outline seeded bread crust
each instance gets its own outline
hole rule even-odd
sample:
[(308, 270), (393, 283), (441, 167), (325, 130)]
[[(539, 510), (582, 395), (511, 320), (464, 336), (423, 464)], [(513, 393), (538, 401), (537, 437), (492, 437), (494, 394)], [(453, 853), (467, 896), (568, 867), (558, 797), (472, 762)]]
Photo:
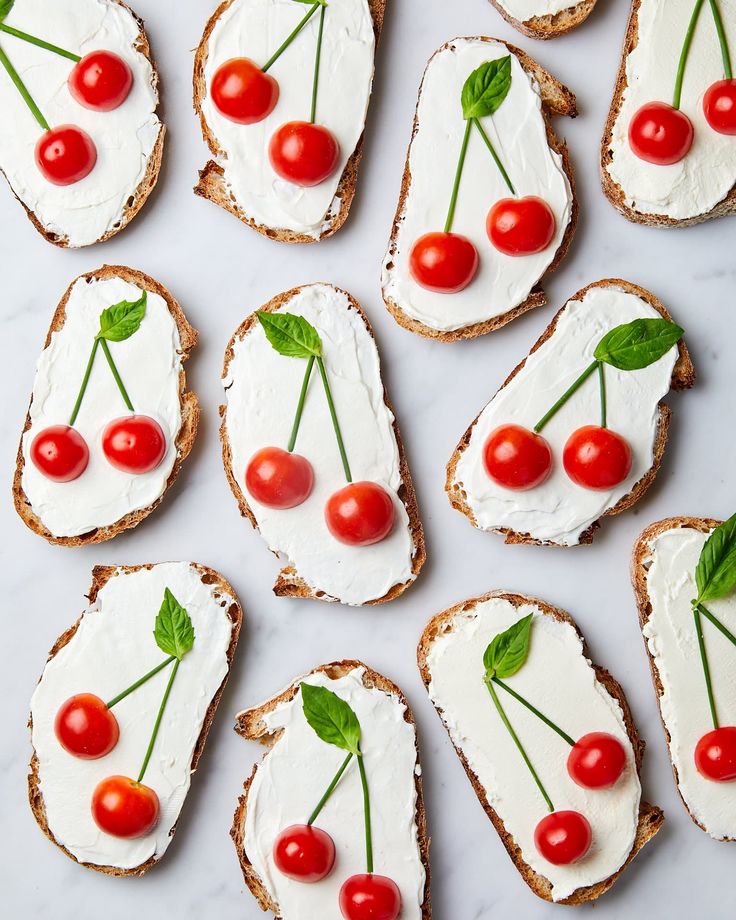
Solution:
[[(643, 496), (652, 484), (660, 467), (666, 445), (671, 412), (668, 406), (660, 402), (659, 411), (659, 421), (654, 449), (654, 460), (651, 468), (616, 505), (609, 509), (582, 534), (579, 540), (580, 545), (591, 543), (602, 519), (628, 510)], [(457, 466), (463, 453), (469, 444), (473, 429), (480, 417), (480, 412), (461, 439), (448, 464), (445, 488), (451, 505), (466, 516), (474, 526), (479, 526), (467, 501), (467, 495), (455, 482)], [(643, 299), (666, 319), (672, 322), (672, 317), (659, 299), (645, 289), (623, 279), (605, 279), (586, 286), (566, 302), (582, 300), (588, 291), (597, 287), (616, 286)], [(671, 387), (676, 390), (689, 389), (695, 383), (695, 371), (684, 339), (678, 345), (679, 355), (673, 370)], [(505, 528), (499, 528), (494, 531), (505, 536), (506, 544), (519, 544), (560, 546), (551, 542), (538, 540), (526, 533), (521, 533)], [(554, 334), (557, 323), (567, 304), (557, 312), (550, 324), (529, 352), (530, 356)], [(511, 373), (497, 393), (502, 390), (525, 366), (528, 355)]]
[[(196, 563), (190, 564), (198, 571), (204, 584), (211, 586), (216, 599), (220, 600), (220, 606), (227, 607), (227, 614), (233, 625), (230, 644), (227, 653), (228, 671), (210, 704), (191, 759), (191, 773), (195, 772), (205, 746), (206, 740), (227, 681), (235, 652), (242, 623), (242, 609), (233, 588), (220, 573), (206, 566)], [(159, 861), (152, 857), (137, 867), (129, 869), (80, 862), (55, 836), (48, 823), (41, 785), (38, 759), (34, 750), (30, 763), (28, 778), (28, 795), (30, 807), (39, 826), (46, 836), (71, 859), (86, 868), (111, 876), (141, 876)], [(119, 575), (154, 568), (153, 564), (131, 566), (95, 566), (92, 571), (92, 584), (88, 596), (89, 605), (94, 604), (100, 591), (110, 579)], [(47, 663), (73, 638), (81, 622), (81, 617), (59, 637), (49, 653)], [(169, 832), (172, 838), (178, 825), (178, 818)], [(32, 720), (29, 715), (28, 726), (32, 732)]]
[(593, 10), (597, 0), (582, 0), (576, 5), (557, 13), (533, 17), (525, 21), (521, 21), (515, 18), (495, 0), (490, 1), (506, 21), (523, 34), (530, 38), (545, 40), (555, 38), (565, 34), (576, 28), (584, 22)]
[[(583, 655), (590, 660), (589, 650), (577, 625), (569, 614), (538, 599), (523, 595), (498, 591), (494, 591), (458, 604), (438, 614), (430, 620), (421, 637), (417, 652), (417, 661), (425, 687), (429, 690), (431, 675), (427, 660), (433, 641), (453, 629), (453, 620), (457, 614), (472, 610), (479, 604), (494, 598), (505, 599), (517, 608), (525, 604), (534, 604), (546, 615), (571, 625), (583, 640)], [(481, 805), (494, 826), (508, 853), (525, 882), (538, 897), (551, 902), (552, 886), (548, 879), (533, 870), (523, 859), (520, 847), (506, 829), (502, 819), (490, 804), (484, 788), (470, 766), (463, 752), (452, 742)], [(610, 888), (641, 849), (658, 833), (664, 821), (664, 815), (660, 808), (641, 801), (637, 832), (630, 854), (619, 870), (607, 878), (591, 886), (580, 888), (567, 898), (554, 903), (573, 905), (595, 900)], [(597, 679), (621, 706), (627, 732), (633, 748), (637, 771), (640, 775), (645, 743), (636, 730), (631, 711), (622, 688), (607, 670), (593, 664)], [(435, 707), (449, 734), (449, 729), (442, 710)]]

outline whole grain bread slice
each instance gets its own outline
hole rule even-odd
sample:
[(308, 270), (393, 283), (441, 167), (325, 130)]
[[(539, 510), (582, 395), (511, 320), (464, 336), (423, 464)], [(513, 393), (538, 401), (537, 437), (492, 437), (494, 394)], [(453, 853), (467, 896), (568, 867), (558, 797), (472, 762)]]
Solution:
[[(27, 527), (53, 544), (68, 546), (81, 546), (105, 541), (128, 529), (133, 528), (157, 508), (177, 477), (184, 461), (192, 448), (198, 427), (200, 411), (196, 394), (186, 389), (186, 376), (182, 366), (179, 377), (179, 398), (182, 418), (181, 425), (175, 441), (177, 456), (162, 495), (153, 503), (147, 507), (127, 514), (114, 523), (78, 536), (59, 537), (52, 534), (43, 524), (33, 510), (32, 506), (22, 487), (22, 479), (25, 460), (23, 454), (23, 435), (31, 427), (30, 404), (20, 438), (12, 489), (15, 509)], [(53, 333), (65, 326), (66, 306), (74, 284), (81, 278), (88, 282), (119, 278), (162, 297), (176, 323), (180, 338), (182, 362), (186, 361), (197, 341), (198, 333), (188, 322), (179, 304), (159, 282), (142, 272), (125, 266), (105, 265), (98, 269), (81, 275), (70, 284), (55, 311), (43, 347), (49, 347)]]
[[(252, 864), (245, 849), (244, 833), (249, 791), (259, 765), (256, 764), (244, 785), (244, 792), (239, 798), (230, 833), (235, 846), (245, 883), (264, 911), (271, 911), (278, 920), (282, 920), (279, 905), (274, 902)], [(293, 699), (299, 691), (301, 677), (281, 693), (259, 706), (239, 713), (236, 717), (235, 731), (246, 739), (257, 741), (271, 750), (278, 742), (281, 732), (269, 732), (264, 717), (280, 705)], [(404, 720), (416, 729), (415, 721), (407, 700), (400, 689), (391, 681), (358, 660), (343, 660), (314, 668), (306, 677), (316, 673), (323, 673), (332, 679), (339, 679), (357, 668), (363, 668), (365, 672), (361, 681), (366, 688), (376, 688), (398, 699), (405, 707)], [(422, 786), (421, 772), (417, 771), (414, 776), (417, 796), (415, 814), (420, 853), (426, 876), (422, 908), (422, 920), (431, 920), (430, 875), (429, 850), (430, 846)], [(417, 759), (419, 750), (417, 741)]]
[(528, 37), (543, 40), (555, 38), (565, 34), (576, 28), (586, 20), (593, 10), (597, 0), (582, 0), (578, 3), (556, 13), (535, 16), (523, 21), (516, 19), (496, 0), (489, 0), (508, 23)]
[[(201, 576), (202, 582), (210, 587), (221, 607), (227, 607), (226, 613), (233, 625), (230, 643), (227, 651), (228, 671), (209, 706), (191, 759), (191, 773), (195, 772), (204, 749), (207, 737), (228, 679), (237, 644), (242, 623), (242, 608), (232, 587), (219, 572), (198, 563), (191, 563)], [(136, 868), (128, 869), (80, 862), (55, 836), (48, 823), (43, 795), (40, 786), (39, 763), (35, 751), (30, 761), (28, 779), (28, 795), (30, 807), (39, 826), (46, 836), (72, 860), (87, 868), (110, 876), (141, 876), (160, 860), (151, 857)], [(154, 568), (153, 564), (130, 566), (95, 566), (92, 571), (92, 583), (88, 596), (89, 605), (94, 604), (100, 591), (113, 576)], [(73, 638), (81, 622), (82, 616), (58, 638), (47, 657), (47, 664)], [(178, 817), (170, 832), (172, 838), (178, 825)], [(28, 727), (32, 731), (32, 718), (28, 717)]]
[[(250, 217), (228, 189), (223, 167), (213, 160), (209, 160), (199, 172), (199, 180), (194, 189), (195, 194), (211, 201), (228, 211), (244, 223), (265, 237), (282, 242), (295, 243), (313, 243), (332, 236), (342, 227), (348, 216), (356, 190), (358, 173), (363, 154), (364, 132), (345, 166), (335, 193), (340, 203), (336, 212), (330, 214), (328, 222), (318, 237), (286, 229), (267, 226)], [(193, 105), (199, 118), (203, 137), (214, 157), (225, 155), (205, 118), (202, 103), (207, 93), (205, 70), (209, 53), (209, 39), (218, 21), (235, 0), (223, 0), (208, 21), (195, 55), (193, 82)], [(368, 0), (374, 30), (376, 50), (379, 42), (384, 20), (387, 0)]]
[[(452, 630), (452, 621), (457, 614), (472, 610), (479, 604), (494, 598), (500, 598), (518, 607), (528, 604), (534, 605), (546, 615), (572, 626), (583, 641), (582, 655), (590, 661), (590, 655), (583, 636), (572, 617), (564, 611), (536, 598), (502, 591), (492, 591), (482, 596), (470, 599), (445, 610), (432, 618), (423, 632), (417, 651), (417, 661), (425, 687), (429, 689), (431, 674), (427, 660), (433, 641), (438, 637)], [(502, 819), (490, 804), (485, 791), (462, 751), (452, 742), (481, 805), (494, 826), (515, 866), (534, 893), (544, 900), (551, 901), (551, 885), (548, 879), (533, 870), (523, 859), (520, 847), (506, 829)], [(591, 886), (580, 888), (567, 898), (555, 903), (575, 905), (594, 900), (610, 888), (641, 849), (658, 833), (664, 821), (664, 814), (659, 808), (642, 801), (640, 805), (637, 832), (631, 852), (619, 870), (607, 878)], [(621, 706), (625, 725), (634, 753), (636, 768), (640, 775), (645, 743), (638, 734), (629, 705), (622, 688), (607, 670), (593, 664), (596, 678)], [(439, 716), (451, 736), (443, 711), (436, 706)]]
[[(393, 428), (399, 453), (401, 485), (397, 493), (408, 514), (414, 549), (412, 561), (412, 579), (393, 587), (383, 597), (366, 602), (366, 606), (387, 602), (401, 595), (413, 582), (426, 561), (426, 546), (415, 493), (409, 467), (395, 414), (384, 388), (383, 398), (385, 404), (394, 417)], [(220, 405), (221, 424), (219, 433), (222, 447), (222, 457), (228, 482), (242, 515), (258, 530), (257, 520), (235, 475), (232, 465), (232, 455), (227, 430), (227, 405)], [(279, 596), (308, 598), (325, 601), (340, 601), (317, 588), (311, 588), (292, 565), (288, 565), (280, 571), (274, 586), (274, 593)], [(301, 291), (301, 286), (278, 295), (243, 321), (231, 338), (226, 349), (222, 377), (228, 377), (230, 363), (234, 356), (234, 344), (258, 325), (257, 311), (274, 312), (286, 304)], [(362, 307), (347, 291), (335, 288), (340, 293), (344, 294), (365, 325), (371, 337), (375, 339), (372, 327)]]
[[(542, 110), (549, 148), (561, 156), (563, 169), (570, 185), (572, 196), (571, 216), (553, 261), (545, 272), (545, 276), (555, 270), (566, 255), (576, 228), (579, 210), (572, 167), (566, 143), (555, 135), (551, 119), (553, 115), (578, 116), (576, 98), (572, 92), (520, 48), (499, 39), (480, 36), (465, 39), (499, 43), (518, 59), (525, 72), (538, 84), (542, 102)], [(409, 316), (395, 300), (383, 292), (383, 298), (387, 308), (399, 325), (417, 334), (444, 342), (450, 342), (472, 338), (497, 330), (524, 313), (547, 302), (543, 289), (537, 284), (522, 303), (501, 315), (451, 331), (437, 330)], [(399, 230), (412, 182), (410, 163), (411, 145), (419, 129), (419, 108), (424, 82), (424, 76), (420, 86), (410, 142), (407, 152), (399, 199), (390, 237), (386, 266), (390, 267), (397, 251)], [(453, 46), (457, 39), (453, 39), (436, 50), (427, 64), (427, 69), (437, 54)]]
[[(591, 543), (603, 517), (615, 515), (631, 508), (646, 492), (652, 484), (660, 467), (667, 441), (671, 412), (667, 405), (659, 403), (659, 421), (654, 449), (654, 462), (649, 470), (616, 505), (609, 509), (582, 534), (579, 540), (581, 544)], [(478, 526), (465, 494), (455, 482), (456, 469), (462, 454), (469, 444), (473, 429), (480, 417), (480, 412), (465, 432), (448, 463), (445, 488), (451, 505), (466, 516), (474, 526)], [(566, 302), (582, 300), (588, 291), (597, 287), (615, 286), (638, 296), (655, 309), (663, 318), (671, 321), (672, 317), (660, 300), (647, 290), (631, 282), (620, 279), (604, 279), (585, 286)], [(678, 343), (679, 355), (673, 370), (671, 387), (676, 390), (688, 389), (695, 384), (695, 371), (685, 341)], [(544, 344), (554, 333), (557, 323), (567, 304), (559, 311), (525, 358), (512, 371), (497, 392), (501, 391), (524, 367), (528, 357)], [(497, 532), (503, 534), (506, 544), (559, 545), (535, 539), (531, 535), (514, 531), (507, 528), (498, 528)]]

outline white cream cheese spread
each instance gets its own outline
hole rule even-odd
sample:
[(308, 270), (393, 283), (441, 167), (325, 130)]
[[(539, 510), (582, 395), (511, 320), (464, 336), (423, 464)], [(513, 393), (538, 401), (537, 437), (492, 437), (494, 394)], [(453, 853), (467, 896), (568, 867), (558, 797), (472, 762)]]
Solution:
[(494, 0), (497, 4), (515, 19), (521, 22), (525, 22), (531, 19), (555, 14), (567, 10), (571, 10), (577, 6), (580, 0)]

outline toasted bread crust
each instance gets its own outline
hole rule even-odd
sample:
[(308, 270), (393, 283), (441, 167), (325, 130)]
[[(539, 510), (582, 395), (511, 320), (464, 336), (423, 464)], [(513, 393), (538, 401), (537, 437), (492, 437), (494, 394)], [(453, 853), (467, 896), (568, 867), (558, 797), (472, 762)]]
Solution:
[[(194, 562), (192, 566), (200, 572), (203, 583), (212, 586), (215, 596), (223, 595), (222, 606), (226, 603), (226, 598), (232, 600), (227, 610), (227, 614), (233, 625), (230, 644), (227, 651), (228, 671), (210, 704), (191, 759), (191, 773), (196, 771), (212, 723), (229, 675), (242, 623), (242, 609), (232, 586), (216, 570)], [(40, 786), (39, 763), (34, 750), (29, 766), (28, 783), (29, 804), (39, 826), (46, 836), (71, 859), (86, 868), (111, 876), (141, 876), (159, 861), (152, 857), (137, 867), (129, 869), (80, 862), (62, 843), (57, 840), (48, 824), (43, 796)], [(128, 573), (153, 568), (153, 564), (129, 566), (94, 566), (92, 573), (92, 586), (87, 596), (90, 605), (95, 603), (98, 593), (116, 573)], [(57, 639), (47, 658), (47, 664), (74, 636), (81, 622), (81, 617)], [(178, 817), (169, 834), (173, 837), (178, 824)], [(32, 719), (29, 715), (28, 726), (32, 732)]]
[[(244, 784), (244, 792), (239, 798), (230, 833), (236, 848), (245, 883), (264, 911), (270, 911), (280, 920), (279, 907), (270, 896), (251, 863), (244, 848), (244, 830), (249, 790), (259, 766), (257, 763)], [(239, 713), (236, 717), (235, 731), (246, 739), (258, 741), (269, 749), (278, 741), (280, 733), (269, 733), (263, 718), (278, 706), (294, 698), (298, 691), (300, 680), (296, 681), (285, 690), (260, 706)], [(399, 700), (405, 707), (404, 720), (416, 729), (415, 721), (407, 700), (399, 688), (385, 677), (357, 660), (344, 660), (317, 667), (307, 674), (324, 673), (332, 679), (337, 679), (357, 668), (364, 668), (363, 685), (368, 688), (377, 688)], [(430, 839), (428, 835), (421, 774), (415, 774), (417, 798), (415, 813), (420, 853), (426, 876), (422, 909), (422, 920), (431, 920), (430, 873), (429, 853)], [(417, 759), (419, 751), (417, 740)]]
[[(282, 242), (295, 243), (314, 243), (330, 237), (340, 229), (347, 219), (356, 190), (358, 173), (363, 154), (364, 132), (346, 164), (334, 196), (340, 199), (339, 209), (318, 237), (300, 233), (283, 228), (275, 228), (259, 223), (248, 215), (228, 190), (223, 168), (213, 160), (209, 160), (199, 172), (199, 181), (193, 190), (196, 195), (208, 199), (231, 213), (244, 223), (265, 237)], [(204, 74), (209, 52), (208, 45), (210, 37), (219, 19), (235, 0), (224, 0), (208, 20), (195, 56), (193, 83), (193, 105), (199, 118), (203, 137), (213, 156), (224, 155), (217, 139), (207, 123), (201, 106), (208, 90)], [(387, 0), (367, 0), (373, 21), (376, 51), (378, 46), (383, 25)]]
[[(425, 686), (428, 690), (432, 676), (426, 662), (433, 640), (450, 629), (455, 614), (472, 609), (477, 605), (493, 598), (502, 598), (517, 607), (526, 604), (536, 605), (544, 614), (572, 626), (583, 641), (583, 655), (590, 660), (590, 656), (585, 640), (575, 622), (569, 614), (536, 598), (500, 591), (494, 591), (458, 604), (434, 616), (424, 630), (417, 649), (417, 662)], [(534, 871), (523, 859), (520, 847), (506, 829), (502, 819), (489, 803), (484, 789), (461, 750), (452, 742), (481, 805), (494, 826), (517, 869), (533, 892), (544, 900), (552, 901), (551, 892), (552, 887), (548, 879)], [(641, 801), (637, 833), (632, 849), (627, 859), (618, 871), (595, 885), (580, 888), (567, 898), (555, 903), (574, 905), (594, 900), (609, 889), (645, 844), (655, 836), (664, 822), (664, 815), (660, 808)], [(633, 747), (637, 771), (640, 775), (645, 743), (637, 732), (628, 703), (622, 688), (607, 670), (592, 664), (597, 679), (621, 706), (627, 733)], [(449, 734), (449, 728), (439, 707), (435, 707)]]
[[(164, 490), (157, 500), (146, 508), (130, 512), (113, 524), (98, 528), (79, 536), (59, 537), (52, 534), (33, 511), (31, 504), (22, 487), (24, 463), (23, 450), (23, 435), (31, 427), (30, 402), (19, 444), (12, 490), (16, 511), (27, 526), (50, 543), (65, 546), (81, 546), (107, 541), (123, 531), (134, 527), (157, 508), (177, 477), (184, 461), (192, 448), (197, 431), (200, 412), (198, 400), (194, 392), (186, 390), (186, 376), (182, 366), (179, 377), (179, 392), (182, 420), (176, 439), (177, 456)], [(179, 304), (161, 284), (142, 272), (124, 266), (104, 265), (99, 269), (81, 275), (70, 284), (55, 311), (44, 344), (44, 349), (50, 345), (52, 334), (64, 327), (66, 305), (74, 285), (80, 278), (97, 281), (118, 277), (162, 297), (176, 323), (180, 337), (182, 362), (186, 361), (197, 340), (198, 333), (188, 322)]]
[[(566, 143), (557, 137), (551, 123), (551, 115), (565, 115), (573, 118), (577, 116), (576, 97), (570, 90), (518, 47), (498, 39), (481, 36), (472, 36), (467, 39), (503, 44), (518, 59), (525, 72), (538, 83), (542, 100), (542, 109), (549, 148), (561, 156), (563, 168), (571, 188), (572, 200), (570, 219), (555, 256), (543, 277), (555, 270), (566, 255), (576, 228), (579, 210), (572, 167)], [(522, 303), (501, 315), (451, 331), (437, 330), (409, 316), (397, 302), (383, 292), (383, 298), (387, 308), (399, 325), (417, 334), (443, 342), (450, 342), (477, 337), (500, 328), (524, 313), (547, 302), (545, 294), (538, 283)], [(427, 65), (420, 85), (410, 142), (408, 147), (398, 204), (393, 223), (389, 244), (388, 257), (395, 258), (398, 242), (398, 235), (411, 185), (410, 157), (412, 144), (419, 127), (419, 106), (427, 70), (435, 56), (453, 45), (457, 38), (446, 43), (434, 52)]]
[(523, 34), (534, 39), (548, 40), (567, 34), (585, 21), (593, 10), (597, 0), (582, 0), (576, 5), (557, 13), (533, 17), (525, 21), (518, 20), (509, 13), (495, 0), (490, 1), (506, 21)]
[[(581, 535), (578, 543), (587, 544), (591, 542), (604, 517), (615, 515), (629, 509), (643, 496), (652, 484), (660, 467), (666, 445), (671, 414), (670, 408), (662, 402), (659, 407), (659, 421), (654, 448), (654, 462), (649, 470), (615, 506), (608, 510)], [(605, 279), (588, 285), (573, 295), (559, 311), (525, 358), (514, 369), (499, 389), (498, 394), (523, 369), (529, 356), (539, 349), (554, 333), (557, 323), (569, 302), (583, 299), (587, 292), (593, 288), (615, 285), (643, 299), (666, 319), (672, 322), (672, 317), (659, 299), (646, 289), (622, 279)], [(463, 435), (447, 466), (445, 489), (451, 505), (466, 516), (474, 526), (478, 525), (464, 493), (454, 483), (457, 466), (464, 451), (469, 444), (473, 429), (480, 417), (480, 412)], [(679, 355), (673, 370), (671, 386), (674, 390), (688, 389), (695, 384), (695, 372), (687, 346), (683, 340), (678, 344)], [(560, 546), (548, 541), (540, 541), (527, 534), (514, 531), (507, 528), (499, 528), (493, 531), (504, 535), (506, 544), (519, 544)]]
[[(384, 387), (384, 402), (394, 418), (393, 427), (399, 454), (401, 485), (397, 493), (408, 514), (410, 528), (415, 549), (412, 560), (412, 574), (416, 579), (426, 559), (426, 546), (415, 493), (396, 417)], [(232, 456), (227, 431), (227, 405), (220, 405), (221, 423), (219, 433), (226, 476), (241, 513), (258, 531), (258, 524), (234, 473), (232, 466)], [(274, 593), (278, 596), (300, 597), (326, 601), (341, 601), (327, 595), (317, 588), (311, 588), (292, 565), (288, 565), (280, 571), (274, 586)], [(243, 321), (230, 339), (225, 354), (223, 369), (223, 378), (227, 376), (234, 351), (235, 342), (243, 338), (257, 323), (257, 312), (253, 312)], [(275, 312), (300, 292), (303, 287), (297, 287), (276, 296), (257, 311)], [(367, 601), (364, 607), (387, 602), (399, 596), (413, 583), (414, 579), (392, 587), (382, 598)], [(340, 293), (344, 294), (363, 321), (371, 337), (375, 340), (373, 329), (360, 304), (345, 290), (334, 288)]]

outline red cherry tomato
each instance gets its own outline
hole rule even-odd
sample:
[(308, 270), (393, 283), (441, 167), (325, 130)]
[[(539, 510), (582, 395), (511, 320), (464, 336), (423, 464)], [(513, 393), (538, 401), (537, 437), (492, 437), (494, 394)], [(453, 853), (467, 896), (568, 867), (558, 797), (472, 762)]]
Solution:
[(111, 51), (99, 50), (87, 54), (73, 67), (68, 80), (68, 86), (71, 94), (79, 104), (89, 109), (106, 112), (118, 108), (129, 95), (133, 82), (133, 77), (130, 67), (121, 57)]
[(508, 424), (496, 428), (489, 436), (485, 443), (483, 457), (485, 469), (491, 479), (506, 488), (518, 491), (529, 490), (543, 483), (551, 473), (553, 462), (551, 449), (548, 443), (541, 435), (516, 424)]
[(82, 693), (71, 697), (60, 707), (55, 718), (54, 729), (58, 741), (67, 752), (81, 759), (95, 759), (105, 756), (116, 746), (119, 736), (119, 728), (116, 718), (102, 699), (90, 693)]
[(124, 838), (136, 838), (144, 836), (151, 831), (158, 821), (160, 807), (158, 797), (154, 790), (128, 777), (118, 775), (114, 775), (102, 780), (96, 787), (93, 793), (91, 807), (93, 819), (101, 830), (113, 836)]
[(350, 876), (342, 885), (339, 896), (339, 906), (345, 920), (396, 920), (401, 911), (401, 897), (399, 889), (395, 882), (388, 877), (367, 873)]
[(378, 543), (389, 535), (393, 527), (395, 514), (392, 498), (384, 488), (375, 482), (361, 481), (351, 483), (330, 496), (325, 507), (325, 520), (332, 535), (339, 541), (350, 545), (365, 546)]
[(131, 415), (112, 420), (103, 431), (102, 440), (103, 451), (110, 464), (121, 471), (133, 474), (145, 474), (159, 466), (166, 452), (166, 439), (161, 426), (151, 417), (140, 415)]
[(570, 479), (578, 485), (593, 490), (607, 490), (623, 482), (629, 474), (632, 464), (632, 453), (628, 442), (620, 435), (606, 428), (590, 425), (579, 429), (570, 436), (563, 449), (563, 465)]
[(276, 866), (281, 873), (289, 878), (306, 883), (316, 883), (329, 876), (335, 861), (335, 845), (329, 834), (319, 828), (307, 825), (294, 825), (285, 829), (278, 835), (273, 848), (273, 857)]
[(589, 823), (583, 815), (576, 811), (568, 810), (553, 812), (543, 818), (536, 827), (534, 837), (537, 850), (547, 861), (555, 865), (568, 865), (581, 859), (589, 850), (592, 840), (592, 831)]
[(417, 284), (429, 290), (439, 293), (456, 293), (468, 286), (476, 274), (479, 266), (479, 256), (474, 244), (466, 237), (458, 234), (441, 232), (432, 232), (422, 235), (414, 244), (410, 253), (409, 267), (411, 276)]
[(75, 429), (66, 425), (55, 425), (42, 430), (34, 438), (31, 444), (30, 455), (32, 462), (43, 475), (56, 482), (67, 482), (78, 478), (86, 469), (89, 459), (89, 449), (82, 435)]
[(278, 128), (272, 137), (269, 146), (269, 159), (274, 170), (282, 179), (300, 186), (309, 187), (318, 185), (331, 176), (336, 170), (340, 155), (339, 143), (335, 137), (326, 127), (301, 121), (293, 121), (285, 124)]
[(727, 135), (736, 135), (736, 79), (724, 79), (712, 84), (705, 93), (703, 104), (704, 114), (711, 128), (719, 133)]
[(71, 185), (85, 178), (94, 168), (97, 158), (96, 147), (90, 136), (80, 128), (73, 125), (64, 125), (50, 129), (42, 134), (35, 147), (35, 157), (36, 163), (43, 176), (52, 184), (63, 186)]
[(245, 480), (248, 491), (258, 502), (269, 507), (280, 509), (288, 509), (299, 505), (305, 501), (311, 493), (314, 482), (313, 468), (307, 459), (300, 455), (292, 453), (276, 447), (264, 447), (251, 458), (246, 469)]
[(617, 782), (626, 767), (626, 752), (620, 741), (612, 735), (604, 732), (593, 732), (583, 736), (575, 743), (568, 757), (567, 767), (570, 777), (581, 787), (595, 789), (609, 788)]
[(635, 155), (641, 159), (657, 165), (671, 165), (680, 161), (686, 156), (692, 145), (694, 134), (693, 126), (689, 119), (683, 112), (664, 102), (650, 102), (640, 107), (634, 115), (629, 126), (629, 144)]
[(709, 732), (700, 739), (695, 750), (695, 761), (698, 771), (704, 778), (717, 782), (730, 782), (736, 780), (736, 727), (728, 726), (719, 728)]
[(246, 125), (256, 123), (266, 118), (276, 106), (279, 96), (279, 84), (271, 75), (263, 72), (252, 60), (245, 58), (232, 58), (219, 66), (213, 76), (210, 89), (211, 97), (214, 105), (223, 116), (236, 123)]
[(527, 196), (522, 198), (504, 198), (495, 203), (489, 212), (486, 224), (487, 234), (494, 247), (501, 252), (510, 256), (523, 256), (540, 252), (547, 248), (555, 235), (556, 223), (554, 213), (545, 200), (535, 196)]

